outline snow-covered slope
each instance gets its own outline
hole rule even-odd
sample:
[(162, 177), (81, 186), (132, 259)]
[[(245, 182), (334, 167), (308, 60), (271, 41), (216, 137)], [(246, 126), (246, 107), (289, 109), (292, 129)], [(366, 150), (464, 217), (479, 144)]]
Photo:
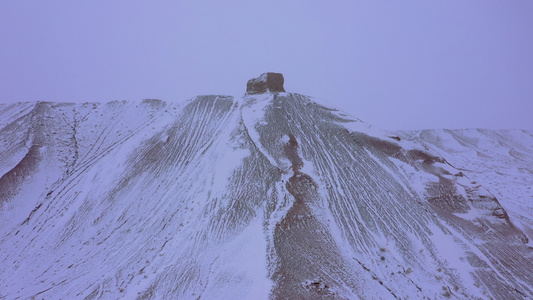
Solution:
[[(513, 207), (531, 209), (531, 192), (526, 188), (533, 169), (531, 132), (504, 133), (489, 131), (473, 134), (478, 140), (473, 144), (470, 132), (438, 131), (386, 133), (375, 129), (339, 111), (322, 106), (309, 97), (291, 93), (271, 92), (237, 98), (226, 96), (200, 96), (181, 105), (157, 100), (84, 104), (24, 103), (0, 106), (0, 298), (11, 299), (43, 298), (48, 299), (269, 299), (475, 298), (522, 299), (533, 297), (533, 252), (523, 231), (531, 230), (531, 211), (515, 211)], [(521, 176), (507, 178), (519, 169)], [(529, 139), (511, 137), (518, 133)], [(452, 144), (463, 139), (471, 143)], [(523, 185), (515, 190), (508, 184)]]
[(522, 230), (528, 237), (531, 246), (533, 246), (533, 133), (525, 130), (497, 130), (471, 129), (469, 130), (428, 130), (404, 132), (399, 132), (403, 137), (422, 144), (444, 158), (452, 165), (489, 190), (499, 201), (511, 218), (512, 222)]

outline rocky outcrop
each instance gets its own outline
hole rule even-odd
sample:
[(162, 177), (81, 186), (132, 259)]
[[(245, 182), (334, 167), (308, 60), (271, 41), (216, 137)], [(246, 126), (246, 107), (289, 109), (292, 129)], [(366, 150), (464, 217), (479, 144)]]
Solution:
[(274, 73), (268, 72), (270, 73), (264, 73), (260, 76), (256, 78), (250, 79), (247, 83), (247, 89), (246, 94), (248, 95), (261, 94), (269, 92), (286, 92), (283, 86), (284, 82), (283, 74), (279, 73)]

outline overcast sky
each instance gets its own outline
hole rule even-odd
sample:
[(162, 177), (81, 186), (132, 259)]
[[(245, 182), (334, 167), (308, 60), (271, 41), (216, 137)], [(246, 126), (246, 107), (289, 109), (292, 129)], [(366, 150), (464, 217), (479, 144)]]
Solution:
[(0, 102), (37, 101), (107, 102), (113, 100), (155, 98), (172, 101), (181, 101), (200, 94), (244, 95), (247, 80), (264, 72), (280, 72), (284, 74), (286, 91), (324, 98), (333, 105), (375, 126), (388, 129), (447, 128), (520, 128), (533, 130), (533, 1), (450, 0), (444, 1), (223, 1), (100, 1), (46, 1), (6, 0), (0, 2)]

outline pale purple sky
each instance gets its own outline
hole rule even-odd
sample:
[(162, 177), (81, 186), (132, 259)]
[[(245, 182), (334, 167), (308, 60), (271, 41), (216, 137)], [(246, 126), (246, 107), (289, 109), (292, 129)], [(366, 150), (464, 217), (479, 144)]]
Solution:
[(223, 1), (134, 1), (130, 0), (56, 1), (5, 0), (0, 2), (0, 102), (39, 101), (107, 102), (113, 100), (155, 98), (172, 101), (181, 101), (199, 94), (244, 95), (247, 80), (264, 72), (284, 73), (286, 90), (323, 98), (331, 104), (375, 126), (387, 129), (441, 128), (520, 128), (533, 130), (533, 1), (450, 0), (444, 1)]

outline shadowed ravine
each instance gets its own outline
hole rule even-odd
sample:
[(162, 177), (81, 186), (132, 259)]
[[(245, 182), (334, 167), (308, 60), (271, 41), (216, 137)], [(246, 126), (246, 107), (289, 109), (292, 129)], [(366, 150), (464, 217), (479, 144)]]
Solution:
[(279, 257), (279, 263), (273, 277), (276, 282), (276, 287), (273, 292), (274, 298), (284, 299), (295, 298), (334, 298), (339, 295), (337, 291), (343, 291), (343, 295), (357, 295), (359, 286), (355, 281), (355, 270), (350, 269), (344, 261), (326, 226), (315, 217), (312, 207), (316, 207), (320, 198), (317, 192), (317, 185), (310, 176), (300, 171), (303, 162), (298, 153), (298, 144), (294, 135), (289, 135), (289, 140), (285, 146), (284, 152), (291, 164), (292, 175), (286, 184), (287, 191), (294, 197), (294, 202), (281, 222), (276, 225), (274, 236), (275, 249)]

